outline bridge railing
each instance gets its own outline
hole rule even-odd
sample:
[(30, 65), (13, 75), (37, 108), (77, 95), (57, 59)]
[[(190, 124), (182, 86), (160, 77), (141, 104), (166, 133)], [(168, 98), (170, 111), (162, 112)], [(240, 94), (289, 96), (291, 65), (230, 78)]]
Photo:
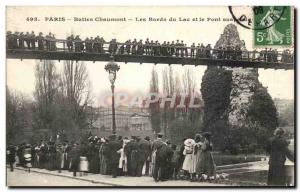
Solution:
[[(133, 55), (168, 57), (189, 58), (193, 58), (224, 59), (232, 60), (253, 61), (280, 63), (285, 63), (294, 64), (294, 54), (286, 50), (282, 51), (269, 50), (253, 51), (234, 49), (214, 49), (206, 47), (198, 47), (170, 45), (160, 44), (162, 45), (150, 44), (129, 43), (109, 42), (102, 42), (93, 40), (91, 41), (83, 41), (73, 40), (71, 41), (63, 39), (46, 39), (40, 40), (28, 41), (28, 43), (24, 40), (17, 39), (13, 44), (7, 38), (7, 50), (19, 49), (18, 50), (57, 52), (84, 53), (114, 54)], [(23, 44), (19, 42), (23, 40)]]

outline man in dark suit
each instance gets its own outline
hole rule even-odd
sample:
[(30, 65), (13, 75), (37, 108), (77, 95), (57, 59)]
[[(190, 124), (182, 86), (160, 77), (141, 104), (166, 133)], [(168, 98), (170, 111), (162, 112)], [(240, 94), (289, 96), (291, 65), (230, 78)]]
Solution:
[(166, 144), (162, 141), (163, 134), (159, 134), (161, 133), (157, 134), (157, 139), (153, 142), (152, 149), (152, 156), (155, 157), (153, 176), (156, 182), (159, 180), (158, 175), (159, 175), (159, 171), (161, 167), (160, 162), (161, 162), (157, 155), (158, 155), (158, 150), (164, 145)]
[(71, 171), (73, 171), (73, 176), (76, 177), (76, 174), (79, 169), (80, 157), (80, 148), (76, 142), (71, 150), (69, 155), (71, 159)]
[(111, 165), (112, 173), (112, 177), (115, 178), (117, 177), (118, 170), (118, 166), (120, 157), (120, 154), (117, 152), (122, 148), (122, 144), (116, 139), (116, 135), (111, 135), (109, 138), (108, 147), (109, 153), (110, 151)]
[(143, 166), (150, 155), (151, 153), (151, 146), (149, 141), (144, 139), (141, 139), (138, 143), (138, 157), (139, 155), (138, 161), (137, 172), (137, 176), (142, 176), (142, 172)]
[(268, 181), (268, 185), (277, 186), (284, 186), (286, 181), (285, 173), (285, 169), (284, 165), (287, 157), (293, 162), (294, 162), (294, 158), (288, 148), (288, 143), (284, 138), (284, 131), (282, 128), (278, 128), (274, 131), (274, 135), (275, 136), (270, 139), (269, 144), (267, 148), (267, 152), (269, 152), (270, 156), (269, 164)]
[[(171, 163), (171, 161), (173, 153), (172, 149), (165, 143), (159, 147), (157, 148), (156, 157), (155, 167), (154, 174), (155, 181), (161, 180), (159, 181), (164, 181), (168, 180), (168, 170), (169, 166)], [(160, 176), (158, 173), (160, 170)]]
[(14, 165), (13, 165), (15, 161), (16, 151), (16, 150), (15, 146), (11, 145), (9, 145), (7, 149), (7, 156), (10, 167), (11, 172), (15, 171), (14, 170)]
[(136, 136), (135, 135), (135, 140), (132, 142), (131, 147), (131, 152), (130, 157), (131, 155), (131, 161), (130, 165), (131, 169), (131, 176), (137, 176), (138, 174), (138, 167), (139, 157), (138, 146), (139, 148), (138, 144), (140, 140), (140, 138)]
[(127, 161), (127, 171), (128, 175), (132, 176), (132, 165), (131, 167), (132, 162), (131, 158), (132, 146), (134, 142), (135, 138), (134, 136), (131, 136), (131, 140), (125, 145), (124, 150), (125, 155), (126, 153)]

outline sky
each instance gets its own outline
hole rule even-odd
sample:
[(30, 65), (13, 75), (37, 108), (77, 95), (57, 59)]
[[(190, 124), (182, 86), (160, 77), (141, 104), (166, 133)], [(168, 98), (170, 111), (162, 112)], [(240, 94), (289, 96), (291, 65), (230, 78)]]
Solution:
[[(114, 37), (120, 42), (124, 42), (128, 39), (149, 39), (162, 41), (182, 40), (189, 45), (194, 42), (214, 45), (219, 38), (225, 26), (233, 22), (227, 7), (157, 7), (153, 6), (151, 7), (7, 7), (7, 17), (6, 30), (27, 32), (28, 31), (42, 32), (46, 34), (50, 32), (55, 34), (56, 38), (64, 39), (72, 33), (77, 34), (83, 39), (87, 37), (103, 36), (108, 41)], [(117, 74), (116, 85), (116, 92), (143, 93), (148, 92), (151, 73), (150, 74), (153, 64), (119, 63), (120, 69)], [(7, 84), (10, 89), (20, 91), (32, 98), (35, 84), (34, 70), (35, 66), (38, 61), (32, 60), (21, 60), (7, 59), (6, 67), (7, 73)], [(286, 70), (259, 69), (259, 79), (262, 84), (267, 87), (270, 94), (273, 98), (294, 99), (294, 70)], [(92, 85), (93, 96), (97, 98), (102, 94), (110, 91), (110, 83), (108, 79), (108, 73), (104, 70), (105, 62), (84, 62), (86, 63), (90, 81)], [(190, 66), (172, 65), (175, 73), (182, 75), (185, 68), (192, 68), (194, 72), (197, 83), (197, 89), (200, 89), (201, 80), (206, 68), (205, 66)], [(238, 25), (236, 25), (241, 39), (245, 41), (247, 50), (252, 50), (253, 35), (252, 30), (246, 29)], [(74, 17), (79, 18), (90, 18), (95, 19), (96, 17), (109, 18), (126, 18), (126, 22), (74, 21)], [(66, 21), (49, 21), (51, 17), (64, 17)], [(178, 21), (188, 18), (201, 18), (205, 21)], [(149, 17), (154, 18), (166, 18), (166, 21), (149, 21)], [(161, 80), (160, 70), (167, 65), (155, 65), (159, 73), (159, 80)], [(61, 72), (63, 62), (56, 61), (56, 65), (59, 72)], [(26, 21), (31, 17), (37, 17), (38, 21)], [(176, 18), (177, 21), (168, 21), (170, 17)], [(145, 18), (147, 21), (136, 21)], [(222, 21), (224, 18), (230, 21)], [(219, 17), (221, 21), (217, 21)]]

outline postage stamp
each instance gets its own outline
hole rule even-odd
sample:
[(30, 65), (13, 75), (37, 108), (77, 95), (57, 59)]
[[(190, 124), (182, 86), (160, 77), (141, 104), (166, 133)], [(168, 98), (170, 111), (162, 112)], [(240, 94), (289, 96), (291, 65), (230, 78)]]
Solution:
[(291, 11), (291, 7), (285, 6), (261, 6), (256, 8), (253, 12), (254, 14), (253, 18), (254, 20), (254, 24), (257, 30), (254, 30), (254, 46), (263, 46), (267, 45), (276, 46), (291, 46), (293, 41), (292, 36), (292, 27), (291, 23), (292, 19)]
[(244, 28), (248, 29), (253, 31), (253, 47), (271, 46), (274, 47), (288, 47), (293, 46), (293, 24), (294, 20), (293, 13), (293, 7), (287, 6), (255, 6), (233, 7), (229, 6), (229, 11), (233, 18), (235, 22)]

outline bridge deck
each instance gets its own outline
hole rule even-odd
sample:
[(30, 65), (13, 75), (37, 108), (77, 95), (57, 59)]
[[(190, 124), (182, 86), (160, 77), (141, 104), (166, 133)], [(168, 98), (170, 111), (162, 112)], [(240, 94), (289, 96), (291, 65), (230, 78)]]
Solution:
[[(115, 54), (113, 59), (117, 62), (127, 62), (159, 64), (171, 64), (194, 65), (221, 66), (251, 68), (278, 69), (293, 70), (294, 68), (294, 63), (270, 62), (260, 61), (248, 59), (237, 60), (227, 59), (205, 58), (185, 57), (163, 56), (141, 55)], [(45, 51), (22, 49), (8, 49), (5, 56), (9, 59), (27, 59), (50, 60), (63, 60), (86, 61), (110, 61), (110, 53), (93, 53), (79, 52), (57, 51)]]

